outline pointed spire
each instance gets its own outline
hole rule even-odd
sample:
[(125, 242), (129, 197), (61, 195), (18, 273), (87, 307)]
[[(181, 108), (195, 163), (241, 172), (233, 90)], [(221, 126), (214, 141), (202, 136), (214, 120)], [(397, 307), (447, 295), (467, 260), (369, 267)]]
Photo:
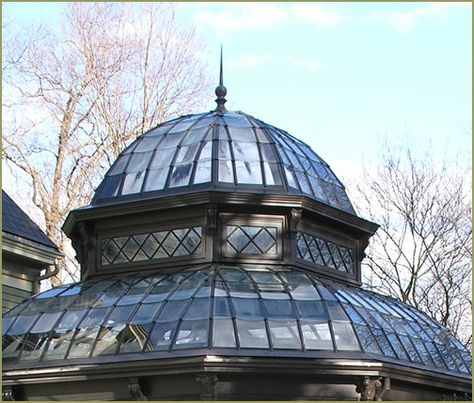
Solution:
[(225, 103), (227, 102), (225, 98), (227, 91), (226, 87), (223, 84), (223, 57), (222, 46), (221, 44), (220, 66), (220, 74), (219, 85), (216, 87), (215, 92), (217, 99), (214, 101), (218, 104), (216, 110), (218, 110), (222, 112), (226, 112)]

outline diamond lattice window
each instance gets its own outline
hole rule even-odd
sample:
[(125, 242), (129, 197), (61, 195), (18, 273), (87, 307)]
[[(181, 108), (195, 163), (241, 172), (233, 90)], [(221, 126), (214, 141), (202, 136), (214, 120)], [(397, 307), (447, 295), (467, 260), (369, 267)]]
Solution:
[(352, 250), (350, 249), (307, 233), (298, 232), (297, 239), (297, 255), (299, 259), (315, 264), (327, 267), (329, 269), (345, 273), (353, 273), (353, 261)]
[(198, 254), (201, 252), (202, 227), (186, 228), (176, 229), (145, 234), (134, 235), (123, 237), (118, 237), (102, 240), (101, 247), (102, 265), (107, 265), (151, 260)]
[(276, 256), (278, 252), (277, 249), (277, 228), (268, 226), (227, 225), (226, 251), (230, 254), (243, 254)]

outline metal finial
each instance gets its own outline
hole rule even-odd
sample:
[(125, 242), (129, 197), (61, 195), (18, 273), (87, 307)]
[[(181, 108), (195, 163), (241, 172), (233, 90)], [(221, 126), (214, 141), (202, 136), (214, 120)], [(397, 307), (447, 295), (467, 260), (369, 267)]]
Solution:
[(227, 91), (226, 87), (223, 84), (223, 56), (222, 47), (221, 45), (220, 66), (220, 74), (219, 85), (216, 87), (215, 92), (217, 98), (215, 101), (218, 105), (216, 109), (223, 112), (227, 110), (226, 109), (224, 104), (227, 102), (225, 98)]

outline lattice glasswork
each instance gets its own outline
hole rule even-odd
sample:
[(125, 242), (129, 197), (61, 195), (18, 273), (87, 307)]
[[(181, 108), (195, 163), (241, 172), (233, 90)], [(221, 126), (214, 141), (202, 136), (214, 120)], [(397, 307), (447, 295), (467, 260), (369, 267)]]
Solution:
[(275, 256), (278, 254), (277, 245), (277, 228), (270, 226), (229, 225), (226, 225), (226, 250), (227, 254), (243, 254)]
[(353, 265), (353, 261), (352, 250), (350, 249), (307, 233), (298, 232), (297, 237), (297, 258), (315, 264), (320, 265), (339, 272), (352, 274), (354, 270)]
[(154, 197), (164, 192), (187, 192), (200, 189), (219, 188), (250, 192), (268, 192), (302, 194), (350, 213), (354, 211), (342, 185), (325, 162), (305, 144), (283, 131), (243, 113), (227, 111), (223, 113), (213, 112), (182, 117), (162, 124), (141, 136), (119, 155), (115, 163), (107, 173), (94, 198), (92, 204), (111, 202), (125, 196), (129, 200), (147, 198), (152, 191)]
[(161, 231), (157, 232), (105, 239), (101, 241), (101, 258), (102, 265), (106, 265), (135, 262), (190, 255), (199, 254), (201, 251), (202, 227), (193, 227)]
[(214, 265), (165, 273), (141, 274), (111, 277), (57, 288), (31, 298), (9, 312), (3, 318), (3, 349), (4, 367), (16, 368), (40, 361), (43, 366), (58, 365), (58, 360), (65, 360), (69, 363), (87, 358), (87, 362), (114, 361), (119, 354), (122, 360), (141, 360), (170, 352), (197, 349), (213, 349), (219, 354), (252, 356), (253, 352), (278, 357), (283, 350), (286, 357), (296, 356), (327, 357), (330, 351), (342, 358), (375, 359), (420, 368), (468, 377), (471, 369), (471, 354), (450, 333), (424, 314), (401, 302), (354, 287), (319, 279), (315, 275), (287, 267), (262, 268), (222, 267)]

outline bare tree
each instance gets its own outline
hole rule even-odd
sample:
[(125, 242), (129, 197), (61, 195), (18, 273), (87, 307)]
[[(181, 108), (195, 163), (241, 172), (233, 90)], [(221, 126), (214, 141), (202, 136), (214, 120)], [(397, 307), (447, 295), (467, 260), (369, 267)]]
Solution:
[[(31, 185), (33, 203), (43, 212), (46, 231), (64, 253), (67, 241), (60, 228), (67, 213), (72, 209), (88, 203), (101, 176), (125, 145), (145, 131), (173, 115), (187, 112), (203, 99), (204, 91), (208, 90), (204, 62), (199, 56), (201, 47), (191, 29), (178, 29), (172, 4), (71, 3), (62, 19), (61, 32), (54, 32), (46, 27), (30, 27), (16, 32), (5, 30), (3, 46), (3, 159)], [(53, 285), (61, 284), (64, 273), (54, 278)]]
[(364, 264), (363, 275), (368, 286), (381, 292), (398, 298), (422, 310), (448, 328), (470, 347), (471, 341), (471, 280), (472, 214), (470, 194), (469, 176), (458, 167), (448, 166), (444, 160), (436, 164), (428, 153), (416, 158), (409, 146), (396, 149), (386, 148), (380, 165), (371, 170), (365, 169), (363, 183), (358, 184), (356, 202), (362, 214), (381, 225), (369, 246)]

